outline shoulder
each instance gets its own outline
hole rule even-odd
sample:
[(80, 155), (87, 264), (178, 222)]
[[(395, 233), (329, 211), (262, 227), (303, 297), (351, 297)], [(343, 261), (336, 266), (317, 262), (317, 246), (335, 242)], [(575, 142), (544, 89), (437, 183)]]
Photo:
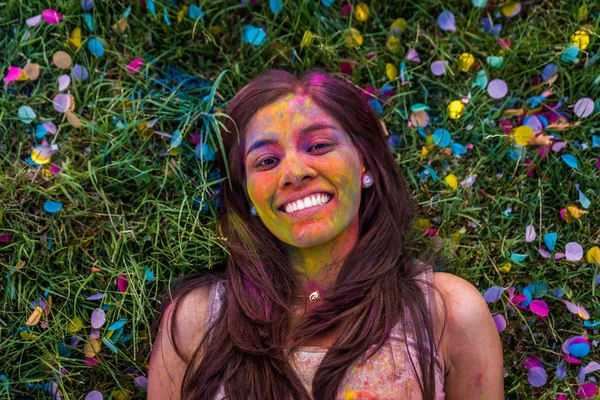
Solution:
[(499, 398), (502, 391), (503, 358), (500, 338), (486, 302), (475, 286), (460, 277), (447, 273), (434, 273), (433, 282), (443, 298), (444, 308), (438, 303), (442, 311), (445, 307), (446, 320), (441, 345), (447, 372), (445, 388), (447, 395), (455, 394), (457, 398), (468, 398), (476, 393), (470, 392), (474, 389), (473, 381), (477, 382), (478, 390), (487, 393), (494, 393), (490, 398)]
[(162, 317), (159, 330), (155, 340), (151, 355), (148, 374), (149, 380), (149, 399), (171, 398), (178, 399), (182, 381), (189, 362), (197, 349), (204, 335), (206, 321), (209, 304), (210, 290), (210, 284), (204, 284), (193, 289), (181, 297), (174, 299), (166, 308)]

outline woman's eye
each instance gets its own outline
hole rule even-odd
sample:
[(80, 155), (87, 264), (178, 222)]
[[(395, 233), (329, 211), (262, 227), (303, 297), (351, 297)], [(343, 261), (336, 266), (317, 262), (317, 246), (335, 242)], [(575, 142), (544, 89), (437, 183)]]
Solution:
[[(310, 149), (309, 150), (314, 147), (316, 150), (322, 150), (333, 146), (332, 144), (326, 143), (318, 143), (308, 148)], [(266, 164), (264, 163), (270, 160), (274, 160), (274, 158), (266, 158), (259, 162), (256, 166), (257, 168), (260, 167), (272, 165), (273, 164)], [(321, 146), (322, 147), (317, 147), (317, 146)]]

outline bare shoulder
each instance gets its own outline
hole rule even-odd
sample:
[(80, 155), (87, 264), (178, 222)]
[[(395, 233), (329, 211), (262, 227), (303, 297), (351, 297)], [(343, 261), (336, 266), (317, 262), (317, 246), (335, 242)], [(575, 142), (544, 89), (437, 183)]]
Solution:
[(503, 399), (503, 358), (500, 338), (488, 307), (482, 295), (475, 286), (460, 277), (447, 273), (434, 273), (434, 284), (443, 297), (447, 317), (442, 344), (442, 350), (447, 367), (444, 390), (448, 398), (474, 398), (478, 396), (483, 396), (487, 399)]
[[(165, 311), (151, 354), (148, 375), (148, 399), (179, 399), (182, 380), (191, 358), (203, 338), (209, 303), (210, 285), (206, 284), (195, 288), (184, 297), (171, 302)], [(183, 358), (176, 352), (173, 338), (179, 350)], [(180, 303), (174, 315), (175, 306)]]

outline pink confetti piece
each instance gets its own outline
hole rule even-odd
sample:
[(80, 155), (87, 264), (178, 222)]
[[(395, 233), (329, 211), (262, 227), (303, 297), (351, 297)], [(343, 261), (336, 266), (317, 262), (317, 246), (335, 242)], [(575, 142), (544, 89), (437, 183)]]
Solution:
[(528, 225), (526, 228), (526, 242), (530, 243), (531, 242), (536, 239), (536, 231), (534, 226), (532, 225)]
[(4, 82), (9, 83), (18, 80), (22, 73), (23, 72), (21, 68), (13, 66), (10, 66), (8, 70), (7, 74), (4, 78)]
[(140, 71), (143, 64), (143, 58), (138, 58), (134, 60), (127, 66), (127, 71), (132, 74)]
[(42, 16), (45, 21), (50, 24), (56, 24), (62, 20), (62, 15), (57, 11), (51, 9), (47, 9), (42, 12)]
[(71, 97), (67, 95), (63, 94), (57, 94), (53, 99), (53, 106), (55, 110), (61, 113), (64, 113), (68, 111), (71, 105)]
[(98, 364), (100, 361), (100, 360), (96, 358), (86, 357), (85, 358), (84, 364), (89, 367), (91, 367)]
[(7, 232), (3, 233), (0, 233), (0, 243), (9, 243), (12, 239), (14, 235), (14, 233), (12, 232)]
[(416, 49), (412, 48), (407, 52), (406, 59), (406, 60), (418, 63), (422, 62), (421, 61), (420, 57)]
[(71, 79), (69, 75), (63, 74), (58, 79), (58, 89), (59, 91), (63, 91), (67, 89), (69, 86), (71, 82)]
[(556, 142), (558, 143), (554, 143), (551, 148), (553, 152), (558, 152), (562, 149), (567, 145), (567, 142)]
[(31, 27), (34, 27), (40, 23), (42, 19), (42, 15), (39, 15), (29, 18), (26, 20), (26, 24)]
[(543, 367), (543, 365), (539, 359), (537, 357), (533, 356), (527, 356), (523, 364), (524, 368), (529, 370), (529, 369), (537, 367)]
[(548, 315), (548, 306), (546, 302), (542, 300), (533, 300), (530, 304), (529, 306), (532, 312), (542, 317), (547, 317)]
[(588, 399), (593, 398), (595, 395), (597, 391), (597, 387), (595, 383), (591, 382), (586, 382), (579, 387), (577, 393), (579, 398)]
[(128, 287), (128, 282), (127, 275), (125, 274), (123, 274), (118, 277), (117, 281), (118, 291), (122, 293), (126, 291)]

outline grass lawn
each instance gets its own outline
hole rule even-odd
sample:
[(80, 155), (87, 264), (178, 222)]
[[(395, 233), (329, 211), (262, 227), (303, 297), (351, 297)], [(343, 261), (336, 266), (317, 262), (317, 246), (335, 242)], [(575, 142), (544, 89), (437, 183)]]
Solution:
[(600, 191), (600, 63), (597, 59), (600, 5), (594, 0), (562, 1), (428, 0), (345, 2), (329, 0), (182, 1), (0, 0), (0, 266), (0, 398), (13, 399), (81, 399), (96, 390), (106, 399), (144, 398), (151, 339), (150, 328), (159, 292), (173, 279), (216, 264), (226, 256), (215, 228), (226, 171), (216, 171), (214, 157), (220, 150), (221, 115), (234, 93), (259, 72), (273, 67), (300, 72), (319, 66), (357, 85), (387, 126), (390, 147), (407, 178), (420, 214), (415, 229), (420, 249), (435, 248), (446, 262), (436, 268), (461, 276), (476, 285), (484, 295), (499, 327), (504, 349), (506, 397), (512, 399), (592, 398), (597, 392), (599, 303), (600, 223), (598, 202)]

